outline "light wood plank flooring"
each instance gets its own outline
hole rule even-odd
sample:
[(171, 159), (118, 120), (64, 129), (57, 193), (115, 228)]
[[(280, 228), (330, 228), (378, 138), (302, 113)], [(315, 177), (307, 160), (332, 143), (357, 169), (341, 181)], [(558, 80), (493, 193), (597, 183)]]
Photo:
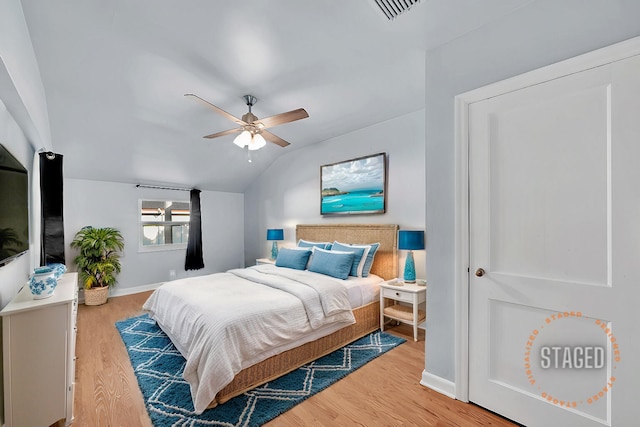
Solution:
[[(419, 384), (424, 366), (424, 332), (420, 331), (419, 342), (413, 342), (411, 327), (397, 326), (386, 331), (405, 338), (407, 342), (381, 356), (333, 385), (271, 421), (267, 426), (392, 426), (409, 425), (432, 426), (514, 426), (510, 422), (477, 406), (450, 399)], [(98, 426), (149, 427), (151, 423), (125, 348), (114, 325), (116, 321), (140, 314), (142, 305), (151, 292), (112, 298), (103, 306), (79, 306), (78, 317), (75, 414), (74, 426)]]

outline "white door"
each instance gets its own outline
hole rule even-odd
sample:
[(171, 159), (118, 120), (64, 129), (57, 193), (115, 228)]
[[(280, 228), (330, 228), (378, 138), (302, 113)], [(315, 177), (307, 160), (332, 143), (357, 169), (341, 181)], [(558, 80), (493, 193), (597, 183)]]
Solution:
[(640, 293), (640, 57), (633, 57), (470, 104), (469, 113), (469, 275), (469, 400), (528, 426), (638, 426), (637, 404), (640, 364), (640, 324), (638, 304)]

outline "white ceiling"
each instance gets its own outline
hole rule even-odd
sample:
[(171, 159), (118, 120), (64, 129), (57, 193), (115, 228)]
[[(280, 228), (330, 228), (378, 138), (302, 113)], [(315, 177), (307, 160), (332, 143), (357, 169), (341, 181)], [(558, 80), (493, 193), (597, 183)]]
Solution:
[[(192, 187), (211, 190), (241, 192), (281, 154), (424, 108), (425, 51), (483, 25), (526, 4), (532, 0), (424, 0), (394, 21), (389, 21), (375, 8), (373, 0), (268, 0), (223, 1), (219, 0), (22, 0), (23, 8), (45, 89), (54, 150), (65, 156), (65, 176), (71, 178)], [(236, 125), (184, 95), (192, 92), (238, 117), (248, 111), (241, 96), (249, 93), (260, 99), (252, 111), (260, 118), (302, 107), (308, 111), (310, 118), (269, 129), (292, 144), (285, 149), (272, 144), (254, 153), (252, 163), (248, 163), (245, 151), (232, 144), (233, 135), (209, 140), (201, 136), (232, 128)]]

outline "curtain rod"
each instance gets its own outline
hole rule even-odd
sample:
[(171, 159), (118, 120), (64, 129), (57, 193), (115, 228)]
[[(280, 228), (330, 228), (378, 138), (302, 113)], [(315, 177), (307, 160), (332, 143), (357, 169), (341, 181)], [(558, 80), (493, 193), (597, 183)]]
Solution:
[(159, 189), (169, 190), (182, 191), (191, 191), (191, 189), (183, 188), (172, 187), (160, 186), (137, 184), (136, 187), (139, 188)]
[(56, 153), (54, 153), (50, 150), (45, 149), (47, 148), (42, 147), (37, 151), (38, 153), (39, 154), (44, 153), (47, 159), (51, 160), (55, 159), (56, 155)]

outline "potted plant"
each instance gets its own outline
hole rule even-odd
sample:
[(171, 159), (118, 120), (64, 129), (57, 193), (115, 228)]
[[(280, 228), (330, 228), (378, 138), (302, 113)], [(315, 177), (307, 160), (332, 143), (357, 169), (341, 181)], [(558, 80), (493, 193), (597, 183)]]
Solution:
[(74, 259), (84, 291), (85, 305), (99, 305), (107, 302), (109, 288), (117, 283), (116, 276), (121, 271), (120, 254), (124, 247), (123, 237), (117, 229), (109, 227), (97, 228), (87, 226), (78, 231), (71, 243), (71, 247), (79, 250), (79, 254)]

